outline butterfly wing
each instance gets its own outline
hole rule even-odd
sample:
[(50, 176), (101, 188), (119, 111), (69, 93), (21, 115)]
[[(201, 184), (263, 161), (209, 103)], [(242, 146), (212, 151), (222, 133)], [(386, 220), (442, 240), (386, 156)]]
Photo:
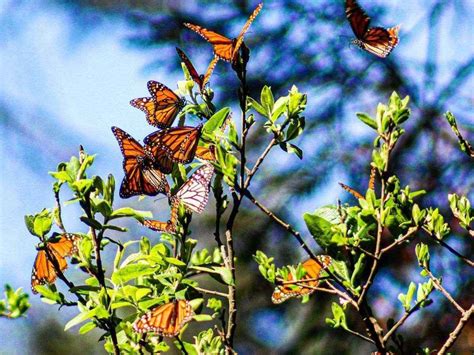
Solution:
[(215, 150), (215, 146), (213, 145), (208, 146), (210, 147), (199, 146), (197, 147), (195, 155), (196, 158), (207, 161), (216, 161)]
[(188, 300), (179, 300), (156, 307), (139, 318), (133, 325), (133, 329), (138, 333), (153, 332), (166, 337), (173, 337), (178, 335), (181, 331), (184, 325), (192, 319), (194, 313)]
[(215, 55), (209, 65), (203, 78), (202, 82), (202, 86), (201, 91), (203, 90), (206, 85), (209, 81), (212, 74), (219, 59), (219, 57)]
[(214, 50), (214, 54), (221, 59), (227, 61), (232, 61), (234, 53), (234, 47), (235, 41), (217, 33), (209, 30), (200, 26), (188, 23), (184, 23), (184, 25), (197, 33), (201, 36), (207, 41), (213, 45)]
[(346, 16), (357, 39), (362, 40), (369, 28), (370, 22), (370, 18), (365, 12), (359, 5), (356, 0), (346, 0), (345, 4), (345, 8)]
[(370, 28), (365, 35), (363, 40), (358, 43), (361, 48), (379, 57), (384, 58), (388, 56), (393, 49), (398, 43), (398, 32), (399, 26), (388, 29), (378, 27)]
[(240, 33), (236, 39), (233, 51), (233, 57), (236, 57), (235, 56), (243, 42), (244, 36), (257, 16), (261, 10), (263, 6), (263, 3), (260, 3), (254, 10), (246, 22)]
[(161, 232), (174, 233), (176, 230), (176, 226), (178, 218), (178, 212), (179, 204), (175, 198), (171, 198), (171, 202), (170, 219), (166, 222), (155, 220), (144, 220), (143, 225), (155, 231)]
[(32, 292), (36, 294), (37, 292), (35, 288), (38, 285), (51, 284), (55, 282), (57, 275), (54, 265), (48, 257), (48, 252), (50, 258), (54, 258), (60, 271), (67, 269), (67, 262), (65, 258), (74, 254), (77, 253), (78, 243), (80, 239), (79, 235), (68, 234), (64, 234), (56, 241), (49, 241), (46, 246), (47, 250), (39, 250), (35, 259), (31, 277), (31, 284)]
[(131, 105), (145, 112), (147, 121), (151, 125), (160, 128), (165, 128), (171, 126), (177, 115), (184, 106), (184, 100), (177, 95), (164, 84), (154, 81), (149, 81), (147, 84), (148, 89), (152, 97), (138, 98), (130, 101)]
[(214, 171), (213, 165), (207, 164), (195, 171), (191, 177), (181, 187), (175, 196), (189, 210), (198, 213), (202, 212), (207, 204), (209, 197), (209, 187)]
[(147, 153), (160, 168), (161, 171), (165, 173), (170, 173), (172, 169), (173, 163), (177, 163), (186, 164), (193, 160), (196, 152), (197, 146), (201, 133), (202, 125), (195, 127), (191, 127), (187, 126), (170, 128), (165, 130), (155, 132), (147, 136), (144, 141), (146, 145), (145, 150)]
[(203, 78), (200, 76), (190, 60), (187, 56), (180, 48), (176, 47), (176, 50), (181, 59), (181, 60), (185, 65), (190, 75), (193, 80), (199, 87), (201, 91), (202, 91), (204, 87), (203, 82)]
[(120, 197), (127, 198), (136, 195), (146, 194), (152, 196), (156, 195), (161, 192), (167, 192), (167, 183), (165, 175), (161, 172), (153, 168), (151, 161), (147, 158), (143, 147), (132, 137), (124, 131), (117, 127), (112, 127), (112, 130), (119, 144), (124, 159), (123, 163), (123, 167), (125, 175), (120, 188)]
[[(333, 260), (328, 255), (317, 255), (317, 261), (309, 259), (303, 262), (302, 266), (306, 272), (305, 276), (301, 280), (300, 285), (293, 284), (281, 285), (276, 287), (272, 295), (272, 302), (276, 304), (282, 303), (290, 298), (295, 297), (299, 298), (305, 295), (309, 295), (315, 292), (315, 288), (320, 284), (318, 279), (322, 270), (327, 268)], [(294, 280), (293, 276), (289, 273), (286, 281), (292, 281)]]

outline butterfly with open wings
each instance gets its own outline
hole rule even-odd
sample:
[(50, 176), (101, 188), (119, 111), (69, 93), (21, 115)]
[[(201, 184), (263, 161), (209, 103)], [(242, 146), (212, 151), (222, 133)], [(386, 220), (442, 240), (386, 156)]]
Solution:
[(356, 0), (345, 0), (345, 8), (346, 16), (356, 37), (353, 41), (353, 43), (362, 49), (379, 57), (383, 58), (387, 57), (398, 43), (399, 41), (398, 34), (399, 26), (386, 29), (382, 27), (369, 27), (371, 19), (359, 5)]
[(234, 62), (238, 52), (243, 42), (244, 36), (264, 5), (261, 2), (255, 9), (248, 19), (238, 36), (233, 39), (228, 38), (215, 32), (194, 24), (188, 23), (184, 23), (184, 25), (199, 34), (207, 41), (213, 45), (215, 55), (222, 60), (230, 62)]

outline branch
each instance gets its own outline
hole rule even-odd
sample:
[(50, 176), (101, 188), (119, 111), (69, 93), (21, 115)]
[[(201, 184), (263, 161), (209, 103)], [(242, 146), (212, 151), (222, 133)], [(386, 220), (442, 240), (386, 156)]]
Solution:
[(423, 299), (416, 303), (412, 308), (405, 312), (398, 322), (394, 324), (390, 330), (386, 333), (383, 339), (384, 342), (387, 342), (394, 332), (401, 326), (402, 326), (409, 317), (412, 314), (419, 309), (422, 303), (427, 299), (428, 295), (426, 295)]
[(465, 256), (461, 254), (454, 249), (441, 239), (438, 238), (428, 230), (425, 228), (422, 229), (434, 240), (444, 247), (453, 254), (460, 258), (463, 261), (467, 264), (472, 267), (474, 267), (474, 262), (469, 259)]
[(244, 193), (245, 197), (246, 197), (253, 203), (263, 212), (275, 222), (284, 229), (295, 237), (299, 241), (300, 245), (311, 258), (317, 260), (316, 256), (302, 238), (301, 234), (288, 223), (285, 222), (278, 217), (271, 211), (257, 200), (255, 198), (247, 188)]
[(455, 342), (460, 335), (464, 327), (467, 323), (474, 312), (474, 305), (471, 305), (471, 307), (463, 313), (463, 315), (460, 319), (456, 327), (450, 334), (448, 338), (438, 353), (438, 355), (444, 355), (447, 351)]
[(401, 244), (407, 240), (420, 229), (419, 228), (418, 226), (413, 226), (411, 227), (410, 227), (405, 235), (399, 238), (398, 238), (392, 243), (386, 247), (381, 250), (381, 254), (383, 254), (389, 251), (396, 246), (400, 245)]
[(465, 310), (458, 304), (446, 289), (442, 286), (440, 281), (433, 275), (429, 269), (425, 268), (423, 268), (427, 273), (430, 278), (433, 282), (435, 288), (441, 292), (450, 302), (455, 308), (457, 308), (460, 313), (464, 314)]
[(220, 292), (212, 290), (210, 290), (206, 289), (195, 286), (193, 288), (200, 292), (213, 295), (219, 296), (224, 298), (228, 298), (228, 294), (227, 294)]

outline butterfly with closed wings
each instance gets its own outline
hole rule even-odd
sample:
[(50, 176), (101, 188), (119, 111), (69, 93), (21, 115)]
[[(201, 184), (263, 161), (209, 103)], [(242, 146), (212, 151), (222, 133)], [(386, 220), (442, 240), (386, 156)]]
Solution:
[(185, 65), (192, 79), (198, 86), (201, 93), (203, 92), (207, 83), (208, 83), (211, 76), (219, 59), (217, 56), (214, 56), (207, 69), (204, 75), (200, 75), (195, 68), (190, 60), (184, 52), (180, 48), (176, 47), (176, 50), (182, 61)]

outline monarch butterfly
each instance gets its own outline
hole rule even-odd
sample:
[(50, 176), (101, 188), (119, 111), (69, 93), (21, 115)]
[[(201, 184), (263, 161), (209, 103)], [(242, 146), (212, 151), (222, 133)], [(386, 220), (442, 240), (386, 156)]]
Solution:
[(144, 220), (143, 225), (155, 231), (162, 232), (173, 233), (176, 231), (176, 227), (178, 216), (179, 200), (178, 202), (176, 198), (172, 197), (170, 199), (171, 212), (170, 219), (166, 222), (155, 220)]
[(152, 133), (144, 139), (145, 145), (145, 151), (152, 159), (162, 172), (166, 174), (170, 173), (172, 171), (173, 163), (179, 163), (186, 164), (193, 160), (201, 133), (202, 125), (195, 127), (191, 127), (187, 126), (170, 128)]
[(35, 259), (32, 271), (31, 280), (32, 293), (37, 294), (36, 285), (53, 284), (57, 277), (55, 266), (55, 263), (61, 272), (66, 269), (68, 265), (65, 258), (77, 253), (80, 236), (66, 233), (56, 237), (50, 238), (46, 243), (44, 249), (39, 250)]
[(185, 99), (176, 95), (173, 91), (163, 84), (155, 81), (148, 81), (147, 86), (151, 97), (146, 97), (134, 99), (130, 101), (130, 105), (145, 112), (147, 121), (151, 125), (160, 128), (170, 127), (177, 115), (185, 105)]
[(178, 335), (181, 331), (184, 325), (192, 319), (194, 312), (188, 300), (176, 300), (154, 308), (135, 321), (133, 325), (134, 331), (139, 333), (154, 332), (165, 337), (173, 337)]
[(351, 194), (356, 198), (359, 199), (365, 199), (365, 197), (357, 191), (354, 189), (340, 182), (339, 181), (339, 185), (345, 190)]
[(169, 187), (165, 175), (160, 171), (153, 167), (151, 159), (146, 156), (144, 149), (134, 138), (118, 127), (112, 127), (112, 131), (118, 141), (122, 154), (124, 158), (123, 165), (125, 176), (121, 184), (120, 193), (120, 198), (128, 198), (132, 196), (144, 194), (153, 196), (163, 192), (167, 194)]
[(184, 25), (199, 34), (207, 41), (213, 45), (215, 55), (219, 58), (232, 63), (235, 59), (236, 55), (242, 44), (245, 33), (247, 32), (250, 26), (264, 5), (261, 2), (255, 9), (248, 19), (237, 38), (231, 39), (209, 30), (200, 26), (188, 23), (184, 23)]
[(375, 167), (371, 166), (370, 176), (368, 184), (368, 189), (373, 190), (375, 189), (375, 179), (377, 171), (377, 169)]
[(199, 75), (197, 71), (190, 60), (182, 50), (177, 47), (176, 46), (176, 50), (182, 61), (185, 65), (194, 82), (198, 85), (201, 93), (202, 93), (211, 76), (214, 69), (219, 59), (217, 56), (214, 56), (207, 69), (205, 75)]
[(194, 172), (192, 176), (183, 184), (175, 195), (176, 199), (184, 204), (185, 207), (190, 211), (198, 213), (202, 212), (207, 204), (209, 197), (209, 187), (214, 171), (212, 164), (205, 164)]
[[(283, 303), (288, 299), (294, 297), (300, 298), (305, 295), (309, 295), (315, 292), (314, 288), (318, 286), (319, 282), (318, 278), (319, 278), (322, 270), (327, 268), (332, 263), (332, 258), (326, 255), (318, 255), (317, 258), (319, 263), (313, 259), (309, 259), (303, 262), (302, 266), (306, 272), (306, 275), (301, 279), (301, 283), (299, 285), (293, 284), (280, 285), (275, 288), (272, 297), (272, 302), (276, 304)], [(289, 273), (285, 281), (295, 281), (293, 274)], [(322, 264), (324, 268), (321, 267)], [(309, 280), (311, 281), (304, 281)]]
[(346, 0), (345, 7), (346, 16), (356, 37), (353, 41), (353, 43), (362, 49), (375, 55), (382, 58), (387, 57), (399, 41), (398, 34), (399, 26), (386, 29), (381, 27), (377, 27), (369, 28), (370, 22), (370, 18), (358, 4), (356, 0)]
[(216, 161), (215, 150), (215, 146), (213, 145), (208, 146), (210, 147), (199, 146), (197, 147), (196, 152), (195, 154), (196, 158), (207, 161)]

